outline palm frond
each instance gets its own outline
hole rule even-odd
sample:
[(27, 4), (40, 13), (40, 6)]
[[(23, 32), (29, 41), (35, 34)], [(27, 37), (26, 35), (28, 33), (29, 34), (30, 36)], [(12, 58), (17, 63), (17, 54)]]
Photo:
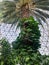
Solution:
[(48, 2), (49, 4), (49, 0), (40, 0), (42, 1), (39, 0), (39, 3), (37, 0), (36, 4), (39, 5), (49, 5)]
[[(39, 22), (41, 23), (41, 21), (43, 20), (43, 22), (45, 22), (46, 24), (49, 24), (47, 23), (46, 18), (49, 18), (49, 15), (48, 12), (47, 13), (45, 11), (49, 11), (49, 0), (35, 0), (34, 3), (32, 2), (32, 6), (33, 6), (33, 4), (34, 4), (34, 8), (33, 7), (31, 7), (31, 10), (35, 15), (36, 18), (38, 19)], [(43, 10), (42, 12), (41, 10)], [(37, 18), (37, 16), (39, 17)], [(38, 18), (39, 18), (39, 19)], [(41, 21), (40, 20), (41, 20)]]
[(37, 12), (41, 15), (45, 17), (45, 18), (49, 18), (49, 14), (39, 10), (34, 10)]
[[(8, 23), (8, 24), (12, 24), (12, 25), (18, 22), (18, 21), (22, 16), (21, 15), (22, 14), (21, 8), (25, 3), (28, 3), (28, 6), (29, 6), (29, 11), (32, 11), (28, 13), (31, 14), (31, 12), (34, 14), (39, 23), (42, 25), (42, 21), (45, 22), (47, 25), (46, 18), (49, 18), (49, 14), (48, 13), (46, 13), (44, 11), (49, 11), (49, 0), (13, 0), (13, 1), (4, 1), (0, 3), (0, 11), (2, 11), (2, 15), (0, 19), (0, 20), (3, 19), (3, 21), (1, 22)], [(41, 10), (43, 10), (42, 12)], [(40, 10), (40, 9), (42, 9)], [(33, 15), (32, 15), (33, 16)], [(19, 19), (18, 18), (19, 18)]]
[[(34, 15), (34, 17), (39, 24), (40, 25), (41, 25), (44, 30), (44, 25), (43, 25), (42, 21), (47, 21), (41, 16), (39, 16), (36, 11), (36, 14), (34, 11), (33, 14), (31, 10), (30, 12), (33, 17)], [(41, 19), (42, 18), (44, 19)], [(46, 22), (46, 23), (47, 23), (48, 22)]]
[[(15, 2), (7, 1), (6, 1), (1, 4), (5, 6), (2, 6), (2, 8), (3, 12), (2, 10), (3, 17), (3, 21), (2, 22), (10, 24), (13, 24), (13, 21), (15, 24), (15, 20), (16, 21), (18, 17), (20, 12), (18, 12), (20, 11), (16, 12), (16, 6)], [(1, 6), (0, 5), (0, 7), (1, 7)]]
[(41, 6), (37, 5), (39, 6), (35, 6), (38, 8), (44, 10), (49, 11), (49, 6), (39, 5)]

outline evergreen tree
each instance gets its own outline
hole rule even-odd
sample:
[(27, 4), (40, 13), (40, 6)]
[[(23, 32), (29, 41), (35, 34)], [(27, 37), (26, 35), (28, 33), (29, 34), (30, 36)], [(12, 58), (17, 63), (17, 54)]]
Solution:
[(2, 60), (1, 65), (3, 64), (4, 65), (14, 65), (14, 61), (12, 56), (11, 49), (9, 42), (4, 39), (3, 38), (0, 42), (2, 43), (0, 43), (2, 47), (1, 52), (1, 62)]
[[(40, 57), (40, 53), (38, 51), (39, 46), (40, 48), (40, 43), (39, 45), (40, 41), (39, 40), (41, 35), (40, 34), (39, 27), (38, 26), (38, 22), (33, 19), (33, 17), (28, 17), (30, 18), (25, 18), (21, 20), (22, 24), (20, 24), (21, 28), (21, 31), (17, 39), (15, 39), (17, 40), (12, 43), (13, 45), (13, 49), (17, 50), (16, 51), (16, 63), (20, 63), (20, 65), (34, 65), (36, 64), (41, 65), (37, 62), (39, 62), (38, 58), (37, 60), (39, 54)], [(34, 56), (37, 56), (37, 59), (36, 57)]]

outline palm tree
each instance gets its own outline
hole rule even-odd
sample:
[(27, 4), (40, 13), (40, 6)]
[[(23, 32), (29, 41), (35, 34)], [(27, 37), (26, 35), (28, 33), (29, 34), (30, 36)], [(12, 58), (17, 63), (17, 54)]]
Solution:
[(0, 19), (1, 21), (2, 22), (10, 24), (15, 24), (16, 26), (17, 22), (19, 23), (22, 23), (17, 21), (19, 21), (21, 18), (28, 18), (30, 16), (35, 17), (33, 18), (37, 18), (36, 19), (39, 23), (40, 24), (43, 26), (42, 21), (46, 23), (47, 23), (46, 20), (46, 18), (49, 18), (49, 14), (44, 12), (45, 11), (49, 11), (49, 0), (18, 0), (6, 1), (7, 0), (3, 1), (0, 3), (0, 9), (2, 13), (2, 16), (0, 16), (2, 18)]

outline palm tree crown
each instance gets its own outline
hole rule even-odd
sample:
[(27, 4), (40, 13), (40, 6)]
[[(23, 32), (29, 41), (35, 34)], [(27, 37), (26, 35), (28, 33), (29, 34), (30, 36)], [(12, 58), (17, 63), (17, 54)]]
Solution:
[(40, 24), (42, 25), (42, 21), (46, 23), (47, 23), (46, 20), (46, 18), (49, 18), (49, 17), (48, 13), (43, 12), (45, 11), (49, 11), (49, 0), (13, 0), (11, 1), (4, 1), (0, 3), (0, 10), (2, 11), (1, 22), (12, 24), (14, 24), (18, 22), (18, 20), (20, 20), (22, 18), (26, 17), (26, 18), (30, 16), (32, 16), (36, 18), (36, 19), (39, 23)]

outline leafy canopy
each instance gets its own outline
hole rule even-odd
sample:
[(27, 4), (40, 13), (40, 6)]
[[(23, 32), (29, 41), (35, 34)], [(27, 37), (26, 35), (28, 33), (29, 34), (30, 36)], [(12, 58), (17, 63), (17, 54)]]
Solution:
[[(38, 22), (34, 20), (33, 17), (25, 18), (21, 20), (21, 22), (22, 24), (19, 25), (21, 26), (21, 31), (18, 37), (12, 44), (13, 45), (13, 49), (15, 49), (15, 52), (16, 52), (16, 63), (19, 63), (20, 65), (31, 65), (33, 64), (35, 65), (38, 64), (38, 65), (40, 64), (39, 61), (37, 58), (38, 57), (38, 53), (40, 55), (40, 53), (38, 52), (38, 49), (40, 46), (39, 42), (40, 42), (39, 40), (41, 35), (40, 35), (39, 27), (38, 27)], [(37, 60), (37, 61), (36, 61)]]

